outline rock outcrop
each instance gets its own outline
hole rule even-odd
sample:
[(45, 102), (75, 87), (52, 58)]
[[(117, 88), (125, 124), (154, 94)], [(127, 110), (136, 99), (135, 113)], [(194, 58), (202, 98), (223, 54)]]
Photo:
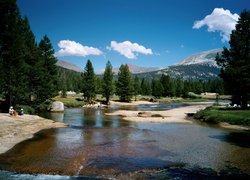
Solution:
[(52, 102), (50, 111), (53, 112), (63, 112), (64, 110), (64, 104), (62, 102), (58, 101), (53, 101), (55, 102)]

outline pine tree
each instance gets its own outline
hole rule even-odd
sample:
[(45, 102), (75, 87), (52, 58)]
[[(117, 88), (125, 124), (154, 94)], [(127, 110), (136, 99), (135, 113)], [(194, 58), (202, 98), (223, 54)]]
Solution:
[(139, 76), (135, 76), (134, 80), (133, 81), (133, 90), (135, 98), (135, 102), (137, 99), (137, 97), (140, 92), (141, 92), (140, 81), (138, 77)]
[(177, 97), (181, 97), (184, 93), (183, 94), (184, 88), (184, 84), (182, 80), (181, 79), (177, 79), (176, 82), (176, 87), (177, 85), (176, 91), (176, 95)]
[(102, 94), (102, 88), (103, 82), (101, 77), (96, 76), (96, 94)]
[(25, 44), (24, 35), (22, 27), (23, 23), (23, 19), (21, 17), (15, 0), (2, 0), (0, 3), (0, 54), (0, 66), (1, 70), (2, 86), (1, 88), (4, 93), (5, 98), (7, 106), (14, 105), (24, 102), (26, 98), (27, 86), (27, 76), (25, 76), (27, 67), (25, 60), (26, 49)]
[(114, 89), (113, 82), (113, 73), (112, 66), (109, 60), (106, 65), (106, 66), (103, 77), (102, 86), (102, 94), (106, 99), (106, 104), (108, 104), (110, 99), (110, 97), (113, 93)]
[(176, 95), (177, 84), (175, 79), (170, 79), (169, 88), (169, 96), (171, 97), (175, 97)]
[(133, 93), (133, 86), (131, 76), (131, 72), (130, 74), (129, 68), (127, 64), (125, 65), (122, 64), (119, 69), (118, 75), (118, 79), (116, 85), (116, 92), (118, 96), (119, 96), (121, 101), (126, 102), (130, 101), (132, 97)]
[(45, 35), (39, 44), (39, 50), (41, 54), (41, 59), (39, 62), (42, 67), (39, 77), (41, 82), (40, 84), (41, 86), (36, 87), (37, 91), (36, 98), (39, 104), (50, 98), (53, 97), (58, 94), (58, 73), (56, 64), (57, 60), (54, 56), (54, 50), (50, 41), (48, 37)]
[(250, 96), (249, 94), (250, 90), (250, 12), (245, 10), (241, 14), (239, 19), (236, 25), (236, 29), (232, 31), (229, 44), (230, 44), (230, 49), (224, 48), (222, 55), (217, 55), (216, 60), (218, 64), (221, 68), (221, 72), (220, 76), (221, 76), (225, 83), (225, 87), (232, 95), (232, 103), (240, 104), (245, 109), (247, 108), (247, 104)]
[(33, 100), (36, 96), (36, 94), (41, 86), (43, 86), (43, 84), (41, 84), (41, 79), (43, 79), (43, 75), (42, 77), (41, 75), (43, 71), (43, 65), (41, 62), (42, 60), (40, 51), (35, 41), (35, 37), (32, 31), (31, 31), (28, 19), (25, 17), (23, 21), (22, 29), (26, 47), (25, 59), (27, 66), (27, 70), (25, 75), (27, 76), (27, 83), (28, 91), (26, 96), (27, 100), (26, 103), (28, 104), (37, 105), (36, 101)]
[(151, 95), (152, 93), (151, 85), (149, 81), (150, 80), (148, 80), (144, 78), (143, 78), (141, 82), (141, 94), (144, 95)]
[(84, 96), (86, 99), (88, 103), (93, 103), (94, 100), (96, 96), (96, 81), (94, 71), (92, 64), (90, 60), (88, 60), (85, 67), (83, 75), (83, 90)]
[(163, 87), (160, 81), (160, 80), (153, 79), (152, 82), (152, 95), (157, 98), (160, 98), (162, 96), (163, 92)]
[(162, 75), (160, 79), (163, 89), (163, 93), (162, 96), (166, 96), (164, 97), (169, 96), (170, 96), (170, 76), (163, 74)]

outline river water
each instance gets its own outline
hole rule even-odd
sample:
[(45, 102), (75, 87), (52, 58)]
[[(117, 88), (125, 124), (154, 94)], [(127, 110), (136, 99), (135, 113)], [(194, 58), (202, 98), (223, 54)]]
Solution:
[[(129, 178), (154, 179), (176, 178), (184, 179), (192, 178), (196, 179), (205, 178), (237, 177), (250, 178), (250, 132), (246, 131), (224, 129), (214, 125), (209, 125), (196, 122), (192, 124), (158, 123), (143, 123), (123, 121), (120, 116), (105, 116), (105, 112), (111, 112), (122, 108), (127, 109), (130, 107), (114, 107), (109, 109), (84, 109), (80, 108), (70, 109), (66, 109), (64, 113), (51, 113), (42, 116), (58, 121), (62, 121), (70, 126), (67, 128), (63, 128), (44, 130), (36, 134), (34, 138), (20, 143), (6, 153), (0, 156), (0, 179), (52, 179), (97, 178), (112, 178), (125, 179)], [(180, 106), (183, 104), (162, 104), (160, 105), (150, 105), (138, 106), (131, 109), (139, 110), (164, 110)]]

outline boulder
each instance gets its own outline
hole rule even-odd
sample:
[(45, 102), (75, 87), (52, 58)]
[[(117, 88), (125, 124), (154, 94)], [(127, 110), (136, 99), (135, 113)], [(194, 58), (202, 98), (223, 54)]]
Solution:
[(138, 115), (138, 117), (151, 117), (152, 115), (152, 113), (150, 112), (139, 112)]
[(53, 112), (63, 112), (64, 110), (64, 106), (63, 102), (57, 101), (53, 101), (55, 102), (52, 102), (50, 111)]

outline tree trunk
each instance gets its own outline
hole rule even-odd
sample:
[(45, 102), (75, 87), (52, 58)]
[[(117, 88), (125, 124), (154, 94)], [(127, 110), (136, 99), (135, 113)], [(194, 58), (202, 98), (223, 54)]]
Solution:
[(242, 97), (241, 101), (242, 105), (241, 103), (242, 106), (242, 109), (247, 109), (247, 105), (248, 99), (247, 93), (245, 93)]
[(109, 102), (110, 99), (108, 95), (106, 98), (106, 103), (108, 106)]

